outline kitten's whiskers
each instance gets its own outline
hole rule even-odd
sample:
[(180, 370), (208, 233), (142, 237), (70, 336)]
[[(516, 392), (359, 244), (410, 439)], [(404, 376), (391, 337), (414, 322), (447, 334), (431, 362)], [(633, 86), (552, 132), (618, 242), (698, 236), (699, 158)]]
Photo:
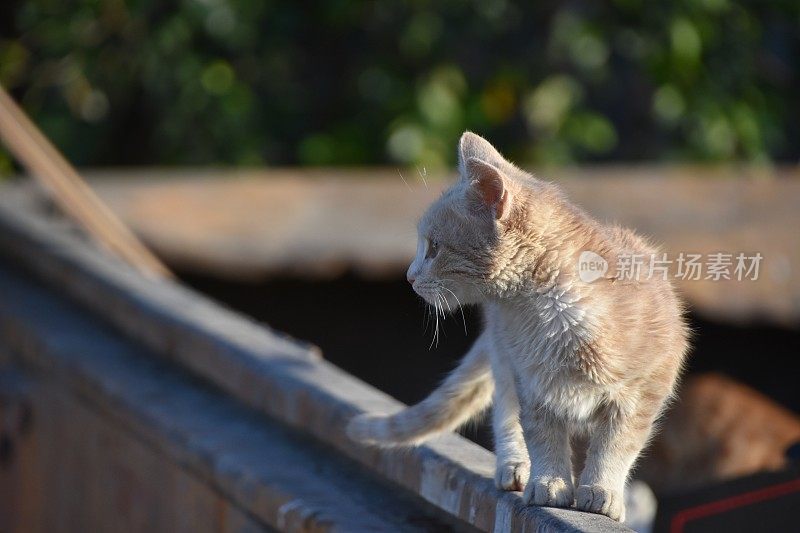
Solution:
[(399, 168), (398, 167), (397, 171), (401, 179), (408, 189), (409, 191), (413, 193), (413, 189), (411, 188), (409, 184), (403, 176)]
[(427, 170), (425, 167), (422, 167), (422, 171), (421, 172), (419, 166), (416, 166), (417, 171), (421, 178), (424, 184), (426, 189), (428, 189), (428, 185), (426, 180)]
[(457, 303), (459, 311), (460, 311), (464, 328), (465, 335), (467, 335), (467, 329), (464, 312), (463, 310), (463, 306), (458, 298), (454, 292), (445, 286), (443, 284), (442, 286), (443, 289), (448, 291), (455, 299)]

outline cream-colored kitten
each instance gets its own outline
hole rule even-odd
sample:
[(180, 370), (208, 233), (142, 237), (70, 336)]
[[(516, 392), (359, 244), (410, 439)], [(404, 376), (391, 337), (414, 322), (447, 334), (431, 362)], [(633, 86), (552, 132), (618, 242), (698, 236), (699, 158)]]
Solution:
[[(419, 246), (407, 275), (415, 291), (431, 304), (481, 304), (485, 315), (486, 328), (456, 370), (424, 402), (387, 417), (359, 416), (347, 427), (352, 439), (380, 445), (417, 444), (441, 431), (454, 430), (493, 401), (497, 487), (508, 490), (523, 490), (525, 503), (581, 509), (624, 520), (623, 491), (629, 471), (650, 436), (653, 425), (673, 391), (688, 345), (682, 307), (669, 281), (658, 275), (633, 279), (616, 273), (617, 258), (630, 253), (646, 258), (657, 251), (629, 230), (600, 224), (568, 201), (556, 185), (539, 180), (510, 164), (484, 139), (467, 131), (459, 144), (460, 180), (429, 208), (419, 224)], [(608, 262), (608, 270), (596, 280), (584, 281), (579, 274), (578, 258), (588, 250)]]

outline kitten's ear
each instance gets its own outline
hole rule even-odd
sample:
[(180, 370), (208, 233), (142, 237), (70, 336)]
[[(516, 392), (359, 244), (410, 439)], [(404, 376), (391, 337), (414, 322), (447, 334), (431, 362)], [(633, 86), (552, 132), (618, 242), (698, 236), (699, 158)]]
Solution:
[(464, 174), (470, 181), (470, 192), (485, 206), (493, 211), (497, 220), (503, 220), (508, 216), (511, 206), (511, 194), (508, 179), (497, 167), (480, 159), (474, 158), (468, 158), (464, 164), (465, 170)]
[(498, 168), (502, 168), (505, 161), (503, 157), (489, 142), (478, 135), (466, 130), (462, 135), (459, 142), (458, 153), (459, 170), (462, 177), (466, 178), (468, 174), (466, 170), (466, 162), (471, 158), (476, 158), (493, 165)]

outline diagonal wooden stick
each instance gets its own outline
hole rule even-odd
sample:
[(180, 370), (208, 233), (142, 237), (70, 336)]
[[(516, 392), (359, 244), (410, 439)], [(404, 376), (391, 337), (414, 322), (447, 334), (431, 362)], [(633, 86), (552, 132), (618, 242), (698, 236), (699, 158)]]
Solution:
[(50, 191), (55, 202), (96, 240), (107, 249), (150, 277), (173, 277), (162, 261), (155, 257), (97, 196), (69, 163), (45, 137), (0, 85), (0, 137), (18, 161)]

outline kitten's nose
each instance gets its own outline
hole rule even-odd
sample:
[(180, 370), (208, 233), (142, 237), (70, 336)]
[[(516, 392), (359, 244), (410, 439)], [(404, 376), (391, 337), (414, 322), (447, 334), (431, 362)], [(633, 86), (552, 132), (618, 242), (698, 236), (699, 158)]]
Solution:
[(412, 275), (408, 274), (407, 275), (407, 281), (412, 285), (414, 284), (415, 280), (415, 279)]

